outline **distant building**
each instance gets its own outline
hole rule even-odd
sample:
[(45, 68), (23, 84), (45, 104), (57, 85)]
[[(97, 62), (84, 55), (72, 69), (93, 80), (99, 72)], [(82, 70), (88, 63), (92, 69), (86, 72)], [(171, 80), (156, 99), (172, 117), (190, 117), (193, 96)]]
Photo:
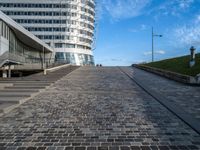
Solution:
[(19, 71), (20, 69), (27, 70), (41, 70), (52, 63), (52, 57), (53, 49), (50, 47), (45, 43), (24, 28), (9, 17), (0, 11), (0, 72), (4, 72), (2, 73), (7, 76), (7, 71), (11, 69), (10, 67), (12, 66), (12, 70), (18, 69)]
[(46, 43), (54, 49), (55, 55), (55, 60), (58, 62), (74, 64), (79, 65), (93, 65), (94, 63), (92, 48), (93, 38), (94, 34), (95, 12), (95, 0), (0, 0), (0, 8), (5, 14), (9, 16), (24, 27)]

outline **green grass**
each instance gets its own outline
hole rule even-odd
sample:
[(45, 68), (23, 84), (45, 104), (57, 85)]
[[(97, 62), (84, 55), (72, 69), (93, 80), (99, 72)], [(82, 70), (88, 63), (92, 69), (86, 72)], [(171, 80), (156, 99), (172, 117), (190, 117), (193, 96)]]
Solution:
[(151, 63), (145, 64), (147, 66), (153, 67), (166, 70), (169, 71), (170, 71), (182, 74), (191, 76), (195, 76), (200, 73), (200, 54), (197, 54), (196, 57), (196, 65), (194, 67), (190, 68), (189, 66), (190, 56), (185, 56), (169, 59), (164, 60)]

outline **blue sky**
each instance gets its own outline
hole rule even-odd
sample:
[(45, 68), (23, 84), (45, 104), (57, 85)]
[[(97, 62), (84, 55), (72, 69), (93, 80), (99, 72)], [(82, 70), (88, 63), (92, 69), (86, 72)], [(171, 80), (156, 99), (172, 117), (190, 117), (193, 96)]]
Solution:
[(151, 61), (151, 28), (153, 25), (155, 33), (163, 35), (163, 38), (155, 37), (155, 60), (159, 60), (189, 54), (189, 49), (192, 45), (196, 47), (198, 52), (200, 52), (200, 0), (98, 0), (98, 28), (96, 36), (96, 47), (94, 51), (95, 62), (98, 64), (102, 64), (105, 66), (126, 65), (130, 65), (133, 63), (146, 62)]

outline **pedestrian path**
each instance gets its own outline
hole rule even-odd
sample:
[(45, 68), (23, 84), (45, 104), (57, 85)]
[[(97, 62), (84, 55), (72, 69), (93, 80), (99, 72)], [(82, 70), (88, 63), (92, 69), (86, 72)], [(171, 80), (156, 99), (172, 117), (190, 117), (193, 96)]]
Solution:
[(54, 150), (129, 150), (154, 150), (158, 149), (163, 150), (176, 149), (183, 150), (200, 149), (200, 135), (183, 122), (157, 101), (143, 90), (117, 67), (81, 67), (61, 79), (61, 80), (50, 86), (48, 90), (41, 93), (14, 110), (0, 118), (0, 149), (16, 149), (41, 150), (45, 149)]
[(151, 89), (159, 93), (165, 97), (171, 102), (179, 106), (185, 111), (189, 113), (190, 115), (194, 117), (200, 121), (200, 87), (196, 86), (190, 86), (174, 81), (168, 79), (151, 73), (135, 68), (131, 69), (132, 68), (129, 68), (130, 72), (132, 69), (133, 73), (133, 77), (140, 81), (141, 82), (145, 83), (146, 86)]

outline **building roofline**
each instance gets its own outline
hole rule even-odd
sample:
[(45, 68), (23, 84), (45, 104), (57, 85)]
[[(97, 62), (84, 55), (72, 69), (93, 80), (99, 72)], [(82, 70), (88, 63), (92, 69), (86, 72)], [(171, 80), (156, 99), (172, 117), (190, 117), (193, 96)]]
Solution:
[[(44, 50), (49, 52), (53, 52), (53, 49), (44, 42), (38, 38), (19, 24), (12, 19), (1, 11), (0, 12), (0, 19), (4, 21), (7, 25), (15, 31), (16, 34), (17, 32), (17, 37), (20, 36), (21, 42), (22, 40), (25, 44), (38, 50), (43, 50), (44, 47)], [(28, 42), (25, 42), (26, 41)]]

